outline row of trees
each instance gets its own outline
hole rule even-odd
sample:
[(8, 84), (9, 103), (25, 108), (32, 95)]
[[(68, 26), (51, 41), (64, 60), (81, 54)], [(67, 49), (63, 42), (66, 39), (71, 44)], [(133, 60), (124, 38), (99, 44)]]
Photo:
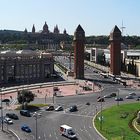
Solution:
[[(65, 41), (70, 43), (71, 44), (73, 40), (73, 35), (62, 35), (64, 34), (56, 35), (51, 33), (47, 35), (48, 34), (44, 34), (38, 33), (34, 34), (26, 32), (6, 30), (1, 30), (0, 33), (0, 42), (3, 44), (9, 43), (12, 44), (34, 44), (32, 43), (45, 44), (49, 42), (47, 41), (53, 41), (55, 43), (60, 43), (61, 41)], [(109, 44), (109, 34), (108, 36), (104, 35), (100, 35), (102, 36), (87, 36), (85, 42), (87, 44), (100, 44), (108, 46)], [(129, 36), (127, 35), (122, 37), (122, 41), (124, 44), (134, 46), (134, 48), (138, 48), (136, 47), (140, 45), (140, 37), (138, 36)]]

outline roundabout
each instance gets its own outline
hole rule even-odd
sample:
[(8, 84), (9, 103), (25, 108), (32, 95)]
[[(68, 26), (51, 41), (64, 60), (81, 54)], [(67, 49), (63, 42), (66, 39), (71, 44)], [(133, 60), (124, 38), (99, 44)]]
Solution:
[[(135, 125), (136, 123), (135, 118), (137, 117), (137, 113), (139, 109), (139, 103), (128, 103), (126, 104), (122, 104), (118, 106), (113, 106), (109, 108), (102, 110), (102, 112), (99, 112), (93, 121), (94, 124), (98, 132), (102, 135), (108, 140), (125, 140), (123, 139), (130, 140), (132, 139), (139, 140), (140, 135), (139, 135), (137, 130), (135, 128), (139, 129), (140, 127), (139, 125)], [(103, 119), (98, 119), (101, 118)]]

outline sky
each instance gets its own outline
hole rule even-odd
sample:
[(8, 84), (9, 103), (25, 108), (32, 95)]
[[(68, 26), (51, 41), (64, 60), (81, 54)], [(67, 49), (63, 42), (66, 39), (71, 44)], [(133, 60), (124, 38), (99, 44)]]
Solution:
[(27, 31), (31, 32), (33, 23), (37, 32), (42, 30), (43, 26), (46, 21), (50, 31), (53, 32), (54, 26), (58, 25), (61, 34), (65, 28), (68, 34), (73, 35), (78, 25), (80, 24), (84, 30), (86, 36), (97, 35), (109, 35), (114, 26), (117, 25), (121, 31), (122, 23), (124, 28), (125, 27), (123, 31), (123, 35), (136, 35), (140, 36), (140, 17), (138, 13), (140, 13), (140, 0), (0, 0), (0, 30), (8, 29), (9, 30), (15, 30), (24, 31), (27, 27)]

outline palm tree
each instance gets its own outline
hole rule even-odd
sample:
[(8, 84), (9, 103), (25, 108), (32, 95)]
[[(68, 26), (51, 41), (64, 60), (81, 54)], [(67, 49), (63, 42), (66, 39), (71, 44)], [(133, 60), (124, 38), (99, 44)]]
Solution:
[(24, 90), (20, 90), (22, 91), (18, 91), (18, 94), (17, 99), (20, 105), (21, 103), (22, 105), (22, 109), (26, 109), (27, 108), (27, 104), (34, 100), (34, 93), (33, 95), (32, 91)]

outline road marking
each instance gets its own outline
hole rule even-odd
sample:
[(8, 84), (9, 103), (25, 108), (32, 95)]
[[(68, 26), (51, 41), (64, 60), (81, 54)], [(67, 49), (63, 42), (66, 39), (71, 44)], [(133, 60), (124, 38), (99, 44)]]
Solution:
[(66, 113), (59, 112), (55, 112), (53, 113), (58, 113), (59, 114), (72, 116), (82, 117), (93, 118), (93, 116), (82, 115), (80, 114), (69, 113), (65, 112)]

